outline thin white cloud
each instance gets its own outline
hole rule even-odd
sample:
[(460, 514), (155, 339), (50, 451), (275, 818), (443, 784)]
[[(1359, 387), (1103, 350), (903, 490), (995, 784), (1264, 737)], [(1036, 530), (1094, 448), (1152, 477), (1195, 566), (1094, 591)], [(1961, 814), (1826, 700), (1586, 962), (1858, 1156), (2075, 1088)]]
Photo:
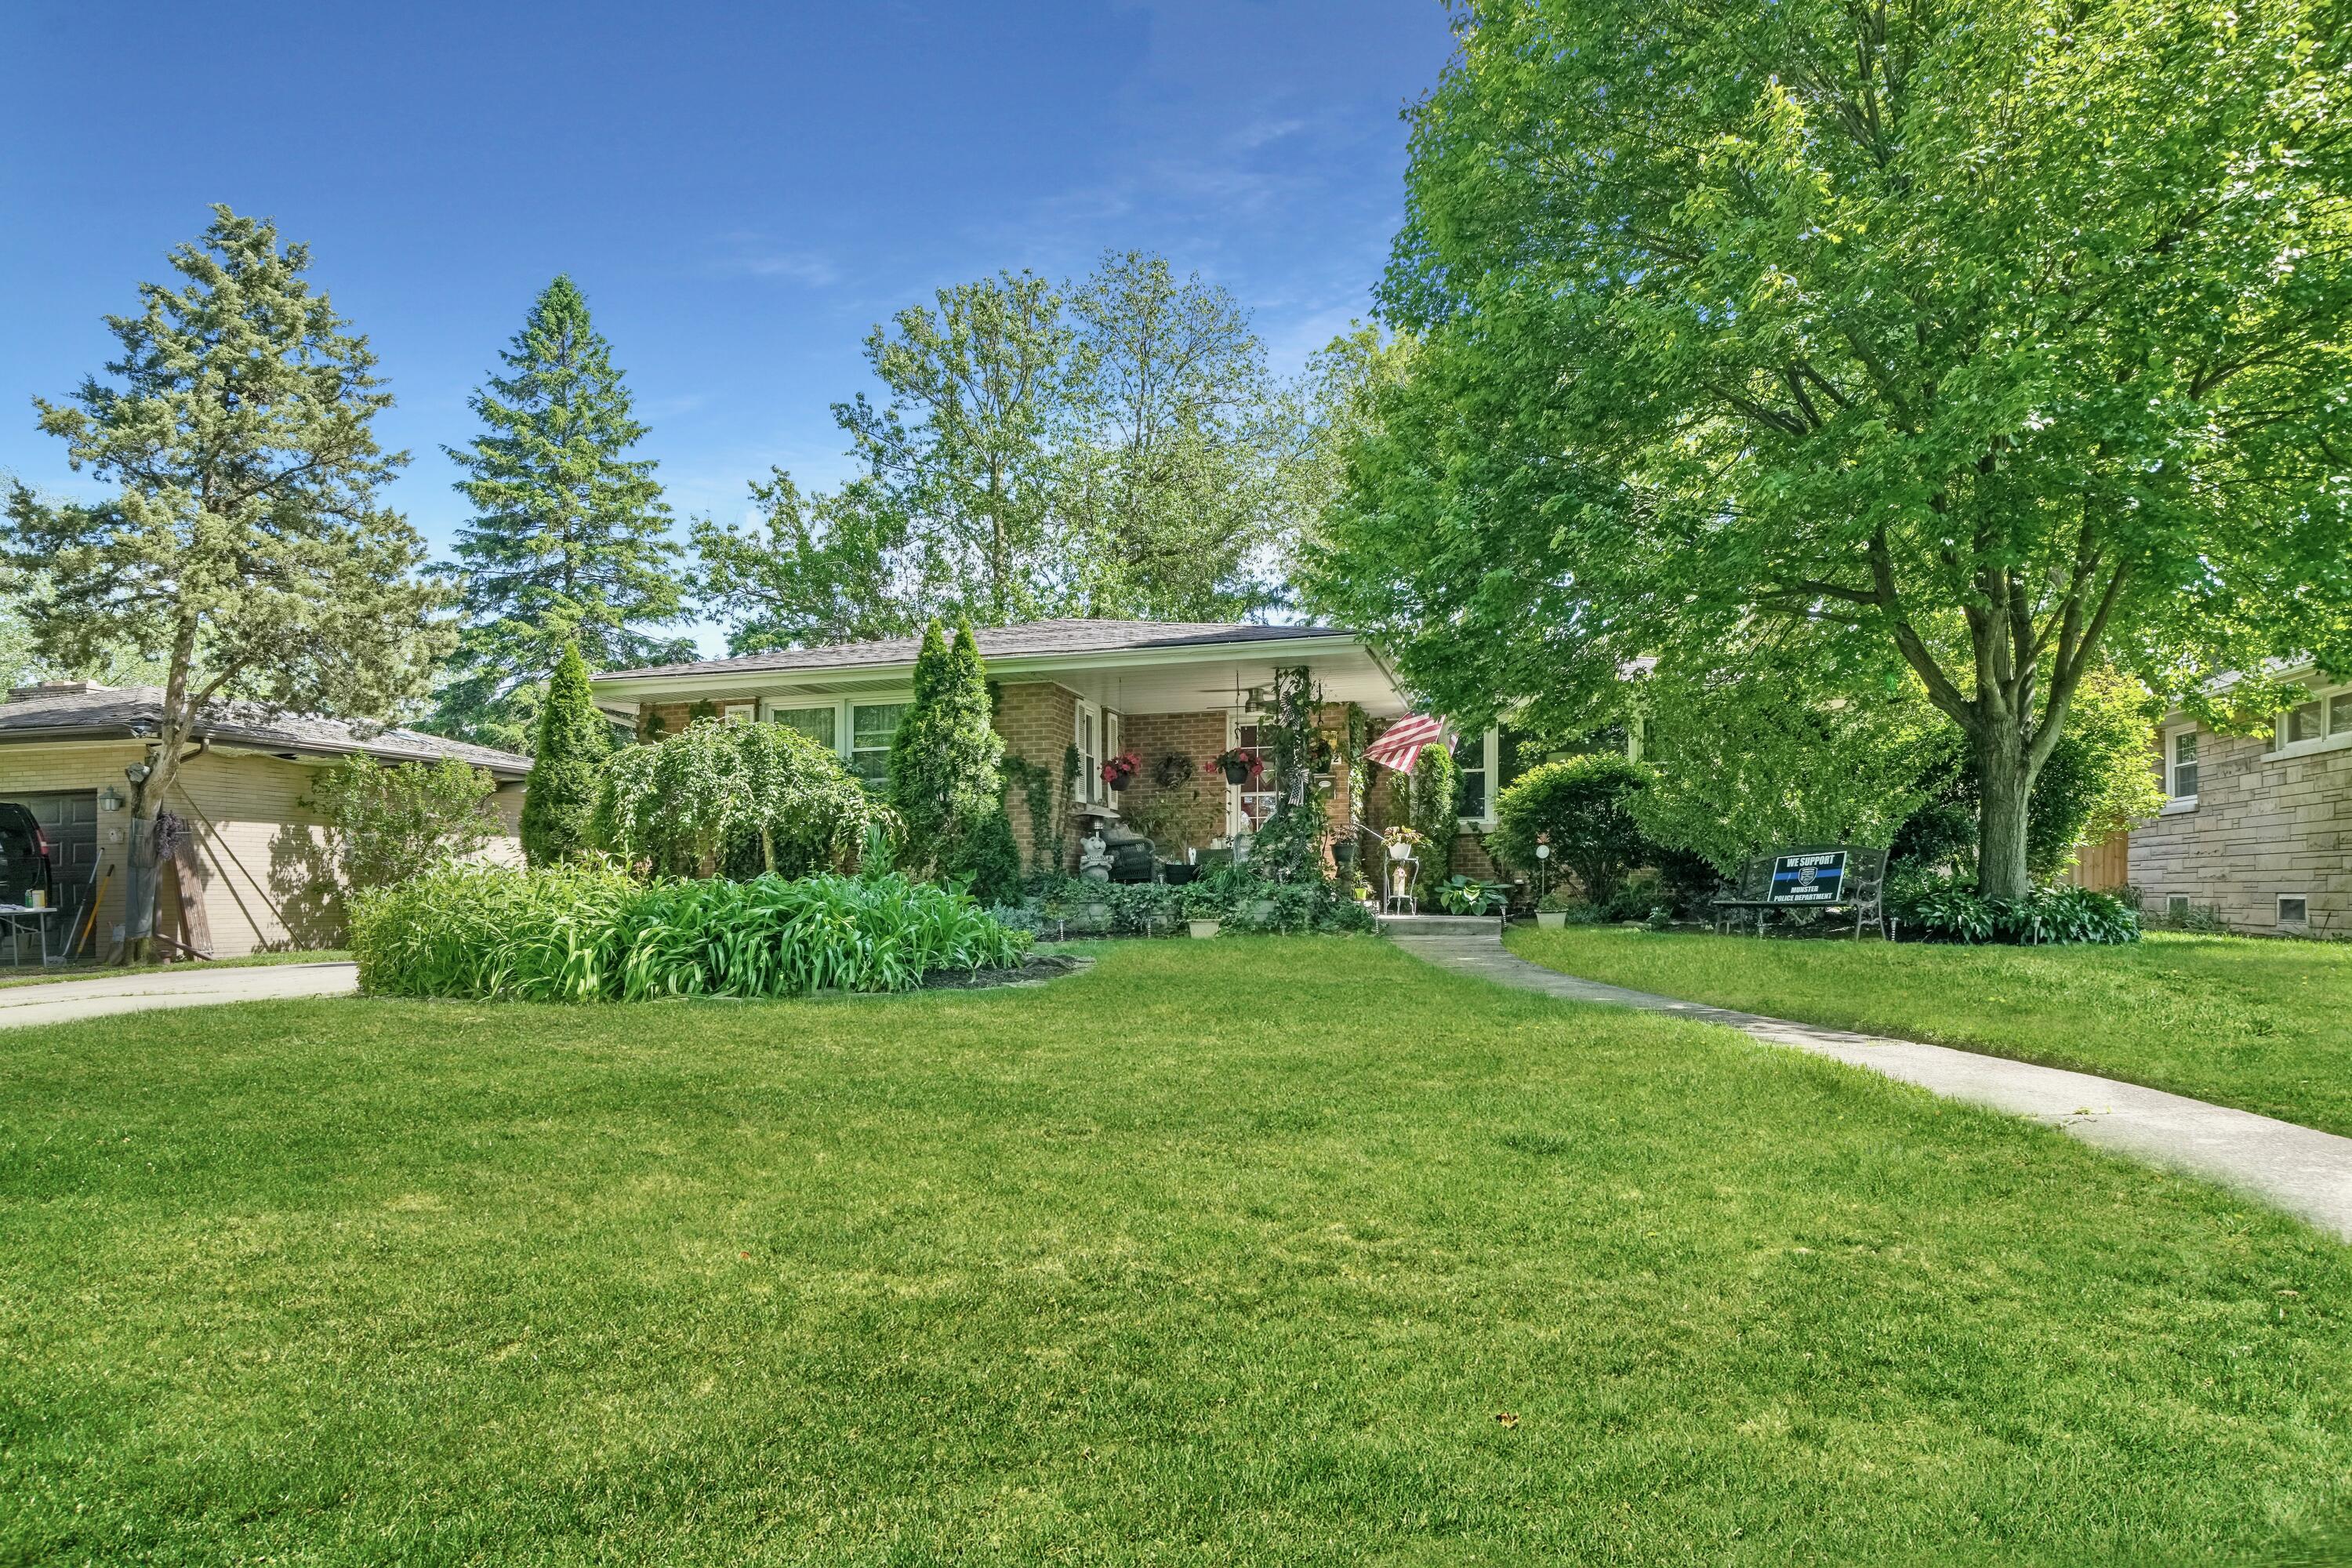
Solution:
[(714, 269), (724, 275), (769, 279), (812, 288), (826, 288), (839, 281), (843, 273), (837, 262), (821, 252), (798, 248), (767, 248), (738, 242), (734, 253), (719, 259)]

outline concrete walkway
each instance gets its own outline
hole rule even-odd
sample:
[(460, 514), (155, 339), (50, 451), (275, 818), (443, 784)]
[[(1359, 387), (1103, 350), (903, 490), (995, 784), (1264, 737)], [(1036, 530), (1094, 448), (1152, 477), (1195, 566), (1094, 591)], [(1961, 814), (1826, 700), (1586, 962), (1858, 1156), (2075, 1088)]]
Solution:
[(1434, 964), (1570, 1001), (1621, 1005), (1729, 1026), (1756, 1038), (1862, 1067), (1945, 1096), (2040, 1121), (2102, 1149), (2215, 1182), (2265, 1202), (2352, 1242), (2352, 1139), (2116, 1080), (1943, 1047), (1843, 1031), (1722, 1009), (1571, 977), (1523, 960), (1505, 950), (1497, 934), (1394, 932), (1397, 946)]
[(356, 990), (356, 965), (347, 962), (163, 970), (143, 973), (0, 987), (0, 1028), (64, 1022), (133, 1012), (281, 998), (345, 994)]

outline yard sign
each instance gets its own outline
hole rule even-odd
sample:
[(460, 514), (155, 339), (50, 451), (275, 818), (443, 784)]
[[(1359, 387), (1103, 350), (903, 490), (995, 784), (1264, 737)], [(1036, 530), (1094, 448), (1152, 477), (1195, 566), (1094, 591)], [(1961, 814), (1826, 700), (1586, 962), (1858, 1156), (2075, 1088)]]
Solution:
[(1846, 850), (1827, 851), (1775, 858), (1768, 901), (1776, 905), (1832, 904), (1840, 901), (1846, 866)]

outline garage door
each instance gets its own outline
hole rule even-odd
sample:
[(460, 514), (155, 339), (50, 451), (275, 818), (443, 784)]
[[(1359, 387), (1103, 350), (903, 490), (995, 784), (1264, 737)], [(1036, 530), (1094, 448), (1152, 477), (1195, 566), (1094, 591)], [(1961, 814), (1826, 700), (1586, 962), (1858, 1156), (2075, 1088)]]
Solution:
[(50, 847), (54, 887), (62, 910), (78, 912), (85, 900), (99, 851), (96, 795), (95, 791), (54, 791), (47, 792), (0, 792), (0, 800), (30, 807)]

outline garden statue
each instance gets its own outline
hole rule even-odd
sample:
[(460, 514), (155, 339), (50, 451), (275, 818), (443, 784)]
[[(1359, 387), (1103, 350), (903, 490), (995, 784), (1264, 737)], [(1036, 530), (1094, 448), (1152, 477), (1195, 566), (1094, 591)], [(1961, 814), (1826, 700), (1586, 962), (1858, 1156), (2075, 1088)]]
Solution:
[(1106, 839), (1099, 830), (1087, 835), (1081, 842), (1080, 876), (1107, 882), (1110, 876), (1110, 858)]

